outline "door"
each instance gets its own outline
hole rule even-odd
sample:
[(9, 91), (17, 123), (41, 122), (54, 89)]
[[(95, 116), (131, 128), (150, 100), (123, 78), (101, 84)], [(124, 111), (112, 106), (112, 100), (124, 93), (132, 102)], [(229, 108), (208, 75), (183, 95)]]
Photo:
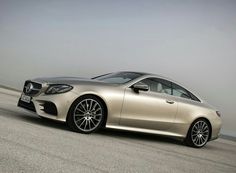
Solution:
[(171, 127), (174, 121), (177, 110), (177, 103), (173, 96), (171, 96), (171, 82), (162, 79), (154, 78), (148, 78), (139, 82), (149, 85), (149, 91), (143, 91), (135, 92), (132, 87), (126, 88), (121, 116), (120, 124), (123, 126), (135, 127), (140, 128), (154, 130), (165, 130)]

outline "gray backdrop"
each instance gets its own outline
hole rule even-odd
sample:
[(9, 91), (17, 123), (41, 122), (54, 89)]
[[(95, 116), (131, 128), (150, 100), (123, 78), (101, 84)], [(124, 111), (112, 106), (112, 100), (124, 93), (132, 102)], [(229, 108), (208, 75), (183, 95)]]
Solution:
[(51, 1), (24, 1), (0, 0), (0, 84), (6, 85), (17, 88), (22, 88), (24, 79), (46, 76), (75, 76), (90, 77), (98, 74), (122, 70), (132, 70), (150, 72), (160, 74), (174, 79), (194, 90), (210, 103), (218, 108), (222, 112), (223, 122), (223, 133), (236, 136), (236, 117), (235, 113), (236, 99), (235, 89), (236, 85), (235, 75), (236, 55), (236, 1), (222, 0), (206, 1), (208, 0), (184, 1), (173, 0), (153, 1), (144, 0), (104, 1), (77, 1), (61, 0)]

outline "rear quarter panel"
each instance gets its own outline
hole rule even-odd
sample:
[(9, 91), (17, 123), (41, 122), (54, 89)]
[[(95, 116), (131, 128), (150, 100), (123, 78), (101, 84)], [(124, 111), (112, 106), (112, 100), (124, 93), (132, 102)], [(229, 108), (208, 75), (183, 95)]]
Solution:
[(175, 127), (174, 125), (172, 131), (177, 131), (185, 137), (187, 137), (186, 136), (191, 125), (196, 119), (201, 118), (205, 118), (210, 122), (212, 129), (212, 135), (211, 137), (212, 139), (218, 137), (219, 132), (221, 127), (221, 120), (216, 114), (215, 110), (208, 106), (207, 104), (191, 100), (182, 98), (178, 98), (178, 103), (179, 101), (177, 113), (175, 121)]

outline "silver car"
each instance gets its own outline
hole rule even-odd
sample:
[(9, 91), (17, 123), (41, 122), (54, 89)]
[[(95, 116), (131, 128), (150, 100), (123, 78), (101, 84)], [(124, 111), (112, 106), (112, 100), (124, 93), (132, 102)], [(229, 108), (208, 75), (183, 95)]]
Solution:
[(181, 139), (188, 145), (199, 148), (204, 146), (210, 140), (218, 138), (221, 127), (221, 120), (219, 111), (209, 105), (198, 96), (174, 81), (158, 75), (138, 72), (118, 72), (102, 75), (91, 79), (67, 77), (59, 78), (39, 78), (26, 81), (24, 86), (23, 91), (18, 103), (18, 106), (37, 113), (39, 116), (55, 120), (66, 122), (72, 130), (82, 133), (91, 133), (103, 127), (149, 133), (170, 136)]

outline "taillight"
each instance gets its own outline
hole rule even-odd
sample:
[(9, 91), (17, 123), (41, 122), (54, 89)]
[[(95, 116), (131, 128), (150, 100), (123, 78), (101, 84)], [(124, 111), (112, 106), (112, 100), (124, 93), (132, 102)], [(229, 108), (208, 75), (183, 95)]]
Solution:
[(221, 113), (218, 111), (216, 111), (216, 114), (220, 117), (221, 117)]

